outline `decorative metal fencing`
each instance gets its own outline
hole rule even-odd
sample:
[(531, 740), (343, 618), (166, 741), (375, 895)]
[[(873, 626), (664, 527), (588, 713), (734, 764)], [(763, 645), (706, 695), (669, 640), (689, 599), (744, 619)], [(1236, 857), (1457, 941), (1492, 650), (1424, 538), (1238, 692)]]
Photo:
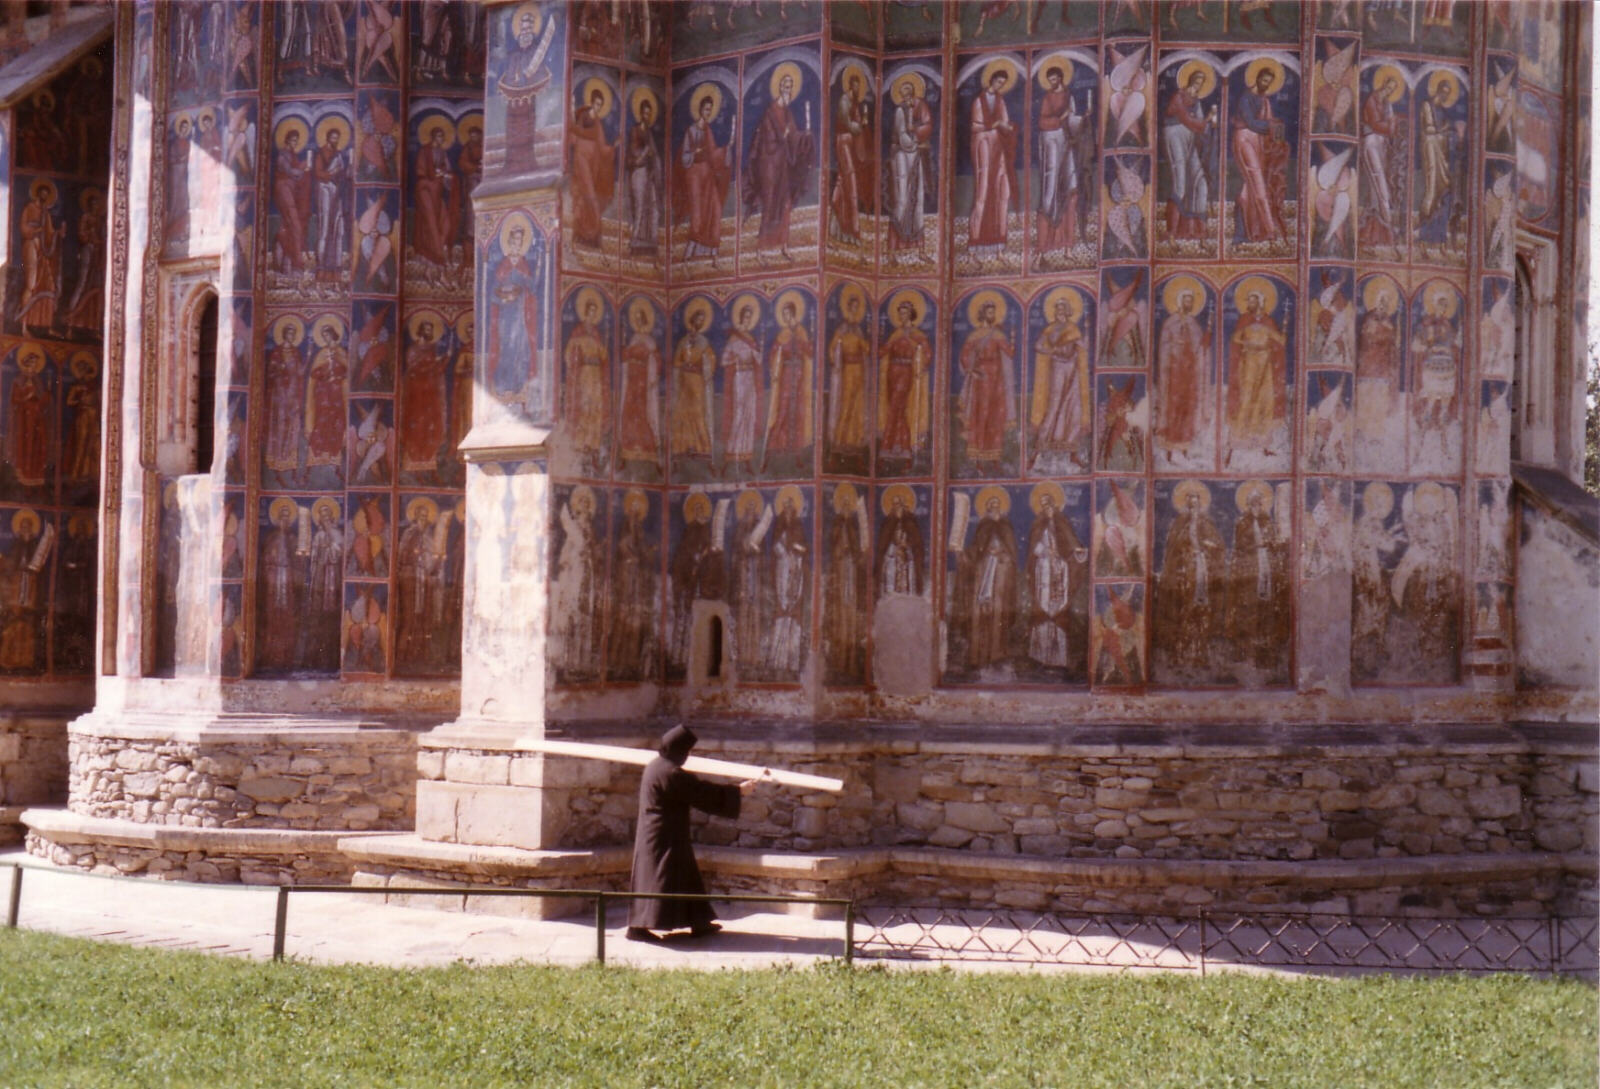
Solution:
[(1595, 976), (1600, 963), (1600, 922), (1594, 918), (1464, 917), (1378, 917), (1312, 913), (1200, 914), (1189, 918), (1122, 914), (1053, 914), (1006, 910), (966, 910), (941, 908), (857, 907), (857, 956), (863, 959), (980, 962), (1121, 970), (1150, 969), (1206, 972), (1223, 968), (1402, 973), (1465, 973), (1510, 972)]

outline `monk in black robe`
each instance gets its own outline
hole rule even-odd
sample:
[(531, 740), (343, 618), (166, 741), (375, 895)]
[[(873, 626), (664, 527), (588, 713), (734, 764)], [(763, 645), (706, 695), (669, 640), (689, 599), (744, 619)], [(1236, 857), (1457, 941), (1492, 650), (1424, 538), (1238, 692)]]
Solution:
[[(659, 756), (646, 766), (641, 782), (631, 882), (633, 892), (705, 893), (705, 887), (695, 859), (690, 834), (691, 808), (734, 820), (739, 815), (742, 796), (755, 787), (756, 779), (725, 785), (708, 782), (682, 768), (698, 738), (681, 723), (665, 733), (658, 749)], [(689, 928), (691, 936), (703, 936), (719, 930), (709, 901), (637, 899), (633, 901), (626, 936), (635, 941), (661, 941), (655, 932)]]

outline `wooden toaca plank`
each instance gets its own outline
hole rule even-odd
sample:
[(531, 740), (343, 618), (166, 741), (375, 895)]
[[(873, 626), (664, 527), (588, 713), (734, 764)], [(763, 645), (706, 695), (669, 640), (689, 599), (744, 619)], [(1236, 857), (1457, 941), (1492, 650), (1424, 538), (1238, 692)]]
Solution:
[[(684, 764), (686, 770), (703, 775), (741, 780), (758, 779), (787, 786), (837, 793), (842, 791), (844, 784), (840, 779), (763, 766), (695, 756), (690, 756)], [(547, 739), (523, 739), (519, 744), (525, 749), (555, 755), (646, 765), (657, 755), (654, 751), (630, 747)]]

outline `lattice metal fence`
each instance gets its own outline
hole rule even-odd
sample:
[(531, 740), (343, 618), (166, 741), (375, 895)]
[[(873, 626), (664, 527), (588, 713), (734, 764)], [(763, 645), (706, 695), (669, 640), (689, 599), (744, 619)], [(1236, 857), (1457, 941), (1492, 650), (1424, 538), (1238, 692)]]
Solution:
[(1379, 917), (1307, 913), (1203, 914), (1188, 918), (1121, 914), (1058, 914), (1005, 910), (965, 910), (930, 907), (858, 907), (856, 956), (880, 960), (965, 961), (1123, 970), (1146, 969), (1205, 971), (1232, 967), (1349, 972), (1512, 972), (1596, 976), (1600, 926), (1595, 918)]

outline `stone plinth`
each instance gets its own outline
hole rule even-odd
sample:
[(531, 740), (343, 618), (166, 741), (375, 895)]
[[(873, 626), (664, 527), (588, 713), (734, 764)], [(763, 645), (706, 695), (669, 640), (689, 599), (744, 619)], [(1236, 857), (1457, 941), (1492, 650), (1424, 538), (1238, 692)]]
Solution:
[(125, 713), (115, 719), (91, 715), (75, 723), (70, 734), (71, 774), (67, 811), (31, 809), (23, 815), (30, 851), (63, 864), (125, 872), (169, 873), (188, 880), (282, 882), (346, 880), (351, 868), (333, 844), (338, 836), (361, 832), (410, 830), (415, 820), (415, 729), (385, 727), (358, 719), (261, 717), (238, 715), (180, 718)]
[(0, 714), (0, 845), (21, 842), (25, 832), (18, 818), (22, 809), (29, 806), (63, 804), (67, 798), (68, 769), (67, 716), (42, 713)]

